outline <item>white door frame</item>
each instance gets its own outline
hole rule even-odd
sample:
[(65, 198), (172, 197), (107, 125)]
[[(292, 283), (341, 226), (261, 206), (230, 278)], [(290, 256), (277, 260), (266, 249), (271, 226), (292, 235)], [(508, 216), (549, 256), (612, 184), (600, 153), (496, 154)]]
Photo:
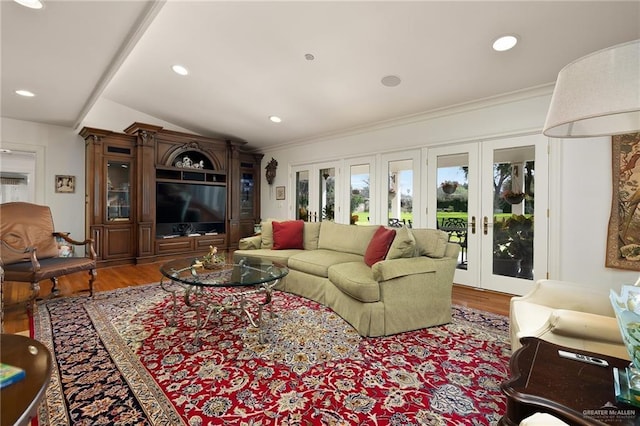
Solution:
[[(33, 179), (34, 189), (33, 198), (32, 202), (38, 204), (46, 204), (45, 189), (46, 180), (44, 171), (45, 169), (46, 147), (37, 145), (21, 144), (3, 141), (0, 148), (17, 152), (24, 152), (35, 153), (35, 173), (31, 178)], [(6, 165), (4, 162), (4, 155), (2, 166), (4, 171)]]

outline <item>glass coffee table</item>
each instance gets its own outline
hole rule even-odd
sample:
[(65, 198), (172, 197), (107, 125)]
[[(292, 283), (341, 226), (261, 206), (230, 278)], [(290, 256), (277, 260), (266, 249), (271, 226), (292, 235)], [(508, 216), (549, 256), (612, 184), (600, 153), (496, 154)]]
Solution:
[[(219, 263), (207, 265), (197, 258), (174, 259), (162, 265), (160, 271), (163, 277), (159, 283), (162, 289), (172, 294), (173, 302), (171, 325), (175, 325), (178, 312), (178, 297), (181, 292), (186, 305), (196, 310), (196, 330), (194, 340), (195, 345), (200, 345), (200, 334), (213, 314), (218, 318), (224, 312), (229, 312), (240, 317), (246, 317), (251, 325), (258, 329), (260, 342), (264, 343), (264, 329), (263, 312), (264, 308), (269, 309), (272, 318), (275, 317), (271, 308), (272, 292), (279, 281), (289, 273), (288, 269), (283, 265), (259, 258), (243, 258), (236, 264)], [(233, 292), (222, 292), (220, 288), (232, 288)], [(251, 312), (250, 308), (257, 308), (257, 315)]]

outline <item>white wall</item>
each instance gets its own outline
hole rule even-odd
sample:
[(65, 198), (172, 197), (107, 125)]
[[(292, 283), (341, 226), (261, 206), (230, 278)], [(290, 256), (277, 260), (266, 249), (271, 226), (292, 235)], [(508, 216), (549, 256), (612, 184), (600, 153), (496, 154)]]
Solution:
[[(80, 240), (85, 238), (84, 223), (85, 177), (84, 140), (70, 128), (2, 118), (1, 122), (0, 145), (5, 148), (36, 152), (36, 194), (35, 203), (47, 205), (51, 208), (55, 226), (57, 231), (70, 232), (72, 238)], [(76, 193), (55, 193), (55, 175), (71, 175), (76, 176)]]
[[(274, 187), (285, 186), (290, 191), (290, 167), (304, 163), (344, 159), (355, 156), (378, 155), (382, 153), (470, 141), (478, 141), (541, 132), (550, 100), (552, 87), (542, 87), (513, 94), (507, 97), (470, 104), (447, 110), (383, 124), (375, 128), (332, 137), (327, 137), (295, 145), (283, 146), (265, 152), (264, 164), (273, 157), (279, 162), (277, 177), (271, 186), (262, 175), (262, 218), (291, 218), (293, 196), (289, 191), (285, 202), (275, 200)], [(550, 278), (581, 282), (589, 286), (618, 289), (621, 284), (636, 282), (637, 273), (604, 267), (607, 230), (611, 200), (611, 137), (586, 140), (551, 140), (552, 147), (550, 163), (550, 209), (549, 264)], [(416, 194), (420, 193), (420, 188), (413, 188)]]
[(557, 246), (561, 269), (560, 278), (568, 280), (587, 283), (596, 287), (619, 289), (621, 284), (634, 284), (640, 273), (604, 267), (605, 262), (607, 231), (612, 199), (612, 148), (611, 137), (585, 139), (567, 139), (560, 141), (561, 161), (558, 173), (561, 192), (558, 196), (553, 217), (558, 216), (560, 225), (558, 229), (559, 235)]

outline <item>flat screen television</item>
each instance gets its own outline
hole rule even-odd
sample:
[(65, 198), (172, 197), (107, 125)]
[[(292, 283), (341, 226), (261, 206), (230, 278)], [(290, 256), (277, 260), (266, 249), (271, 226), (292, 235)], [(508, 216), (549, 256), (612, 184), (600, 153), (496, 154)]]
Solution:
[(211, 227), (214, 222), (224, 223), (226, 215), (226, 187), (222, 186), (187, 183), (157, 182), (156, 203), (156, 221), (158, 232), (162, 234), (179, 232), (186, 228), (195, 232), (208, 232), (215, 229)]

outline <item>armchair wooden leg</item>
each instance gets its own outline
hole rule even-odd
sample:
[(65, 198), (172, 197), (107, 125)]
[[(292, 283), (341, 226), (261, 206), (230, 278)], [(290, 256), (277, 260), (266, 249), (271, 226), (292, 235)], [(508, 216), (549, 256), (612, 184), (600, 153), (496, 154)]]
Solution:
[(90, 297), (93, 297), (94, 293), (94, 282), (96, 278), (97, 274), (97, 272), (95, 269), (91, 269), (90, 271), (89, 269), (89, 277), (90, 275), (89, 281), (89, 285)]
[(50, 278), (52, 285), (51, 293), (52, 295), (56, 295), (59, 291), (58, 286), (57, 288), (58, 282), (58, 281), (57, 277), (54, 277)]
[(33, 313), (35, 309), (35, 301), (40, 291), (40, 287), (38, 282), (32, 282), (31, 285), (31, 294), (28, 300), (27, 301), (27, 310), (29, 317), (32, 317)]

